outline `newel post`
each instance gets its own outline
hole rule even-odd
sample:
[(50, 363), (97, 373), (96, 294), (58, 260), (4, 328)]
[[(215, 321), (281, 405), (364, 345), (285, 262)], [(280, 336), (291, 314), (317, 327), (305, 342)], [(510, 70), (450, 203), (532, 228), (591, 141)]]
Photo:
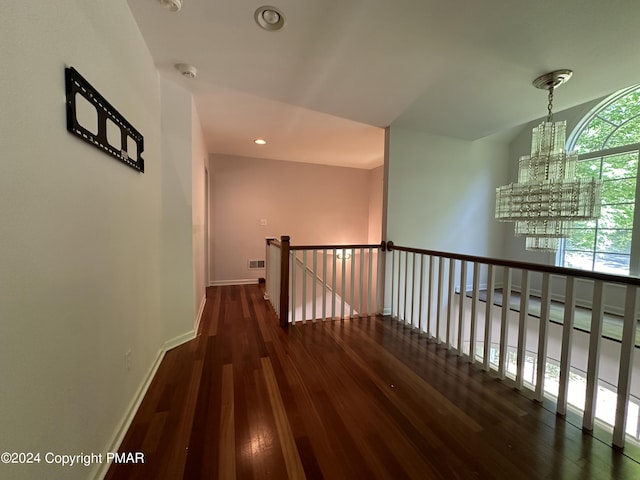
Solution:
[(280, 292), (280, 323), (281, 327), (286, 328), (288, 327), (289, 307), (289, 273), (290, 241), (290, 236), (281, 236), (281, 259)]
[(380, 255), (378, 260), (377, 277), (377, 289), (376, 296), (377, 298), (376, 313), (383, 315), (384, 313), (384, 308), (386, 284), (386, 270), (387, 252), (391, 252), (394, 242), (382, 240), (380, 247)]

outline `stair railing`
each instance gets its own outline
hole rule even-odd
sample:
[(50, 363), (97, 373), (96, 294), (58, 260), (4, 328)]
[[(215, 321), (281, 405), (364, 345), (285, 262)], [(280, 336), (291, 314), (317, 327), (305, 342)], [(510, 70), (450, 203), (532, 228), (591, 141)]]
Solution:
[(283, 327), (300, 322), (323, 320), (333, 320), (374, 315), (380, 311), (380, 291), (383, 286), (378, 283), (379, 271), (382, 266), (379, 253), (384, 246), (380, 244), (291, 245), (290, 236), (282, 236), (279, 241), (273, 238), (266, 239), (266, 286), (265, 299), (269, 300)]
[[(510, 333), (517, 346), (515, 385), (517, 389), (523, 390), (526, 351), (537, 344), (534, 399), (543, 402), (545, 374), (550, 327), (561, 328), (560, 363), (560, 383), (556, 406), (557, 415), (566, 415), (574, 329), (588, 332), (588, 356), (586, 372), (586, 400), (582, 420), (583, 429), (593, 431), (602, 345), (604, 337), (619, 342), (620, 351), (618, 363), (617, 400), (612, 442), (615, 447), (624, 448), (627, 414), (631, 391), (635, 347), (640, 343), (636, 340), (640, 278), (443, 252), (399, 246), (387, 241), (387, 263), (391, 265), (386, 278), (386, 288), (391, 290), (391, 304), (385, 313), (473, 363), (480, 357), (483, 370), (489, 371), (492, 367), (489, 350), (492, 343), (500, 345), (496, 376), (505, 379)], [(576, 325), (576, 309), (587, 315), (586, 325)], [(537, 330), (531, 316), (539, 316)], [(512, 296), (519, 296), (518, 304), (512, 305)], [(496, 302), (498, 294), (502, 296), (502, 302)], [(477, 352), (477, 343), (482, 344), (482, 349)], [(482, 313), (481, 300), (486, 303)]]

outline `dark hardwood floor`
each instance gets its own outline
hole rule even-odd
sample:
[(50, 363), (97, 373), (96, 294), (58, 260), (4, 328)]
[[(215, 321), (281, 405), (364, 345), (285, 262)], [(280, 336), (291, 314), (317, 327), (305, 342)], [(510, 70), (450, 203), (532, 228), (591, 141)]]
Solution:
[(486, 478), (523, 479), (640, 479), (640, 465), (589, 435), (444, 349), (390, 320), (377, 318), (299, 325), (282, 331), (256, 285), (210, 288), (200, 334), (194, 340), (167, 353), (119, 451), (145, 453), (145, 464), (112, 465), (106, 479), (320, 479), (463, 479)]

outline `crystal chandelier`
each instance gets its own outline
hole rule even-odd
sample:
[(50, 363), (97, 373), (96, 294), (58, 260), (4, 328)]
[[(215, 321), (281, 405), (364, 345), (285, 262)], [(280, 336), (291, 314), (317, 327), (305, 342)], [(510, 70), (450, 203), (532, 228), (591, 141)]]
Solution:
[(565, 148), (566, 136), (566, 121), (552, 123), (552, 106), (554, 89), (566, 82), (572, 75), (572, 70), (559, 70), (538, 77), (532, 84), (537, 88), (548, 90), (548, 114), (545, 121), (532, 130), (531, 155), (519, 157), (518, 182), (496, 188), (496, 203), (495, 218), (500, 221), (515, 221), (515, 236), (526, 236), (526, 250), (532, 250), (554, 252), (558, 249), (560, 238), (568, 238), (572, 222), (597, 219), (600, 215), (602, 181), (592, 178), (576, 177), (577, 152), (568, 153)]

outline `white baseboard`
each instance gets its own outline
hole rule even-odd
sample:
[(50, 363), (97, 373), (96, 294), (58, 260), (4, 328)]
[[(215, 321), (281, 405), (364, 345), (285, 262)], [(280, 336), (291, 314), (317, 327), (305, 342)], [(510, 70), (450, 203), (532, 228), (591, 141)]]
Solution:
[[(122, 419), (114, 437), (105, 450), (107, 452), (116, 452), (120, 446), (147, 391), (164, 357), (166, 350), (161, 348), (158, 353), (148, 372), (129, 405)], [(107, 472), (111, 464), (110, 462), (103, 462), (100, 466), (95, 477), (97, 479), (103, 479)]]
[(191, 330), (176, 337), (165, 342), (162, 349), (165, 353), (170, 350), (179, 346), (195, 338), (196, 338), (197, 334), (195, 330)]
[[(605, 302), (603, 308), (605, 313), (623, 317), (624, 315), (624, 307), (620, 305), (616, 305)], [(590, 310), (592, 307), (591, 299), (587, 299), (578, 297), (575, 299), (577, 307), (581, 307)], [(551, 300), (564, 304), (565, 296), (551, 291)], [(540, 289), (530, 288), (530, 295), (538, 297), (542, 297), (542, 292)], [(512, 291), (514, 292), (521, 293), (521, 285), (512, 285)], [(609, 284), (608, 287), (621, 288), (617, 285)], [(580, 281), (587, 281), (582, 279), (577, 279)]]
[(201, 301), (201, 303), (195, 320), (194, 331), (196, 335), (199, 330), (199, 327), (203, 316), (206, 303), (206, 295), (204, 295)]
[(220, 286), (241, 285), (254, 284), (258, 284), (259, 280), (257, 279), (239, 279), (235, 280), (219, 280), (210, 282), (209, 286)]
[[(163, 359), (167, 351), (195, 338), (196, 334), (194, 330), (192, 330), (167, 341), (166, 341), (160, 350), (146, 375), (125, 412), (114, 436), (104, 451), (107, 452), (117, 452), (134, 418)], [(110, 462), (103, 462), (99, 467), (94, 478), (100, 480), (105, 477), (111, 464)]]

